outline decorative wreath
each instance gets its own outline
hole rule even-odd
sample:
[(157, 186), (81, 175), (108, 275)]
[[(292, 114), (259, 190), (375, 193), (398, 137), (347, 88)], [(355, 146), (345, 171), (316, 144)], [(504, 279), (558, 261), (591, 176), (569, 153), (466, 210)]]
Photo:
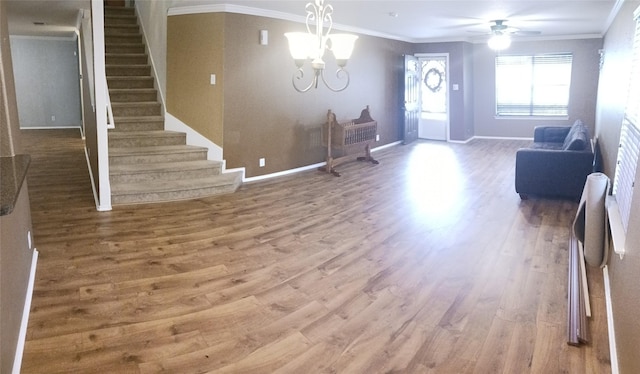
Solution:
[(425, 85), (429, 88), (429, 90), (433, 92), (438, 92), (442, 88), (442, 84), (444, 79), (443, 74), (440, 70), (434, 67), (434, 68), (429, 69), (425, 75), (424, 81)]

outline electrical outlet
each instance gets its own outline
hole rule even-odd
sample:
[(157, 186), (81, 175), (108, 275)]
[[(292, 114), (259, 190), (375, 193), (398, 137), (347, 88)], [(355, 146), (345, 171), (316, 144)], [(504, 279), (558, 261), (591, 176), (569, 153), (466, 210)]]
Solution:
[(54, 122), (55, 122), (56, 118), (55, 115), (52, 115), (51, 117), (51, 121)]
[(379, 134), (376, 134), (376, 142), (380, 141), (380, 137)]
[(265, 158), (260, 158), (259, 161), (259, 167), (265, 167)]

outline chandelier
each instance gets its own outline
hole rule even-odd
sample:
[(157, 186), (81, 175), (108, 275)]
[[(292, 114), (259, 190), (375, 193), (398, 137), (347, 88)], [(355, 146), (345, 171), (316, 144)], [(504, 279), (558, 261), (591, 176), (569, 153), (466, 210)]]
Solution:
[[(332, 18), (333, 8), (330, 4), (325, 5), (323, 0), (317, 0), (306, 5), (306, 24), (307, 32), (290, 32), (285, 34), (288, 40), (290, 52), (298, 69), (292, 79), (293, 86), (299, 92), (308, 92), (312, 87), (317, 88), (320, 80), (332, 91), (337, 92), (344, 90), (349, 84), (350, 80), (349, 73), (345, 69), (348, 60), (351, 56), (355, 41), (359, 36), (347, 34), (330, 34), (333, 25)], [(326, 50), (330, 50), (334, 55), (338, 68), (335, 75), (340, 80), (344, 79), (344, 85), (337, 88), (333, 87), (326, 81), (324, 73), (325, 63), (323, 59)], [(305, 75), (303, 67), (306, 61), (310, 61), (313, 74), (311, 81), (306, 87), (300, 88), (296, 82), (302, 81)], [(315, 23), (315, 34), (311, 30), (310, 23)], [(324, 26), (327, 22), (326, 31)]]

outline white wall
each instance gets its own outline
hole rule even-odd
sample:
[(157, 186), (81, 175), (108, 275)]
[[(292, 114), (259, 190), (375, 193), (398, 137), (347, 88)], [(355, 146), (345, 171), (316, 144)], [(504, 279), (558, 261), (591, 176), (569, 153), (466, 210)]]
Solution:
[(38, 37), (10, 36), (18, 108), (19, 120), (21, 128), (34, 127), (81, 127), (81, 111), (79, 83), (79, 72), (77, 52), (77, 40), (68, 38)]
[(166, 97), (166, 64), (167, 16), (167, 12), (172, 3), (171, 1), (136, 1), (135, 4), (140, 23), (144, 31), (149, 54), (155, 74), (156, 82), (162, 98)]

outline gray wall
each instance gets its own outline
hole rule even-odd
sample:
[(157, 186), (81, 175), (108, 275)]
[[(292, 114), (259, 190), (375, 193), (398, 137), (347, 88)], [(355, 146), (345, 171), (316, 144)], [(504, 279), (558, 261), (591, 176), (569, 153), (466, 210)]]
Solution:
[[(633, 19), (633, 12), (640, 5), (639, 1), (627, 1), (605, 36), (604, 43), (605, 58), (600, 77), (597, 105), (596, 132), (603, 156), (604, 171), (610, 178), (614, 177), (620, 131), (626, 99), (631, 63), (631, 52), (635, 23)], [(640, 373), (640, 359), (638, 355), (640, 344), (640, 322), (637, 317), (640, 306), (640, 224), (640, 191), (636, 187), (632, 200), (632, 207), (626, 244), (626, 253), (623, 259), (613, 254), (608, 261), (610, 280), (613, 316), (620, 373)], [(640, 172), (636, 177), (636, 181), (640, 180)]]
[[(414, 53), (449, 53), (449, 90), (450, 94), (449, 103), (450, 111), (449, 116), (450, 126), (450, 139), (453, 141), (464, 141), (474, 137), (473, 112), (473, 89), (474, 85), (473, 72), (473, 53), (474, 45), (466, 42), (444, 42), (442, 43), (430, 43), (418, 44), (414, 46)], [(459, 84), (459, 90), (455, 91), (450, 88), (454, 84)]]
[(79, 86), (79, 73), (76, 40), (57, 38), (10, 36), (19, 116), (21, 128), (36, 127), (81, 127), (81, 110)]
[(496, 52), (488, 48), (487, 44), (476, 44), (474, 50), (474, 117), (475, 136), (502, 137), (515, 137), (532, 138), (534, 126), (545, 125), (561, 126), (571, 124), (577, 119), (581, 119), (589, 128), (593, 135), (595, 126), (595, 108), (597, 93), (599, 61), (598, 50), (602, 48), (602, 39), (577, 39), (573, 40), (539, 41), (515, 41), (505, 54), (532, 54), (566, 52), (573, 52), (572, 79), (570, 93), (569, 116), (568, 120), (552, 119), (542, 120), (495, 118), (495, 60)]

